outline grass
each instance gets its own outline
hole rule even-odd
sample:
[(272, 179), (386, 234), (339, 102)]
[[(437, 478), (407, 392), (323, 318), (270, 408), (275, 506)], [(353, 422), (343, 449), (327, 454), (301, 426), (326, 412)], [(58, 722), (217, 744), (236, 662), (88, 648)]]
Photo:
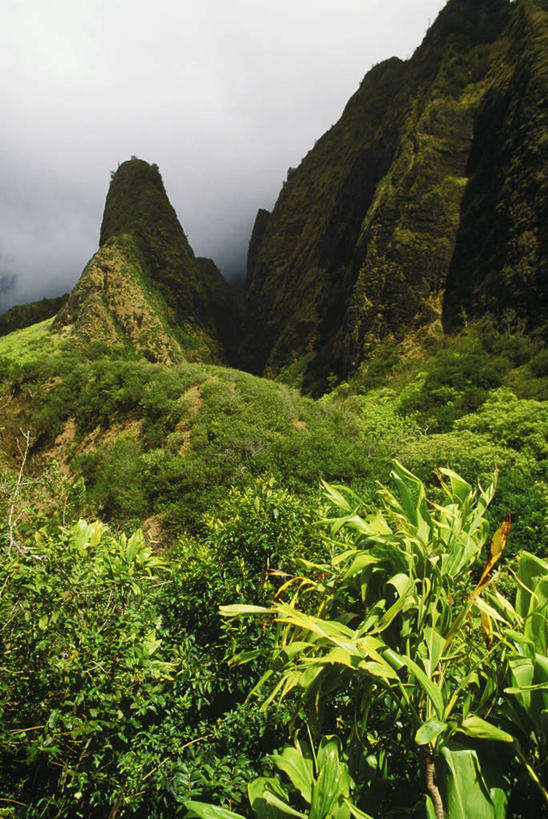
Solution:
[(0, 338), (0, 358), (8, 359), (22, 365), (37, 361), (50, 354), (57, 351), (62, 340), (60, 335), (51, 333), (50, 329), (54, 318), (49, 319), (14, 332)]

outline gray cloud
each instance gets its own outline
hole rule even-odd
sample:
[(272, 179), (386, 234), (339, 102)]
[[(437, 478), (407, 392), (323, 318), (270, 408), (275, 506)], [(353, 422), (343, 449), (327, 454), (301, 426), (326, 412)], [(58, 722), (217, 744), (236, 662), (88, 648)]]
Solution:
[(321, 134), (339, 117), (345, 104), (370, 66), (389, 56), (409, 57), (445, 0), (279, 0), (275, 3), (256, 0), (119, 0), (25, 0), (4, 0), (0, 30), (0, 72), (6, 78), (0, 144), (0, 252), (10, 259), (10, 274), (17, 273), (15, 285), (3, 295), (4, 305), (54, 295), (72, 287), (96, 246), (110, 171), (133, 154), (159, 165), (169, 195), (196, 254), (213, 257), (227, 276), (236, 276), (243, 268), (251, 228), (258, 207), (272, 207), (290, 165), (295, 167)]

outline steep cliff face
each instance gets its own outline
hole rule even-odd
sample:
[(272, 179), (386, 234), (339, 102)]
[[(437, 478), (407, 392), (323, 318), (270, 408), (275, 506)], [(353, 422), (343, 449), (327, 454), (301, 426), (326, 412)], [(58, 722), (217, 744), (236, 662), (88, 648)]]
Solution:
[[(531, 0), (450, 0), (409, 62), (392, 59), (371, 70), (337, 122), (290, 175), (268, 220), (254, 231), (246, 289), (246, 317), (243, 349), (248, 368), (269, 375), (300, 365), (305, 387), (314, 389), (331, 370), (343, 375), (367, 357), (369, 350), (386, 336), (399, 340), (416, 329), (441, 321), (442, 306), (448, 325), (466, 312), (482, 312), (486, 306), (499, 312), (509, 302), (524, 312), (545, 293), (546, 191), (541, 158), (546, 149), (546, 11)], [(542, 321), (540, 309), (532, 321)]]
[(76, 334), (87, 341), (95, 340), (110, 344), (131, 344), (152, 360), (168, 363), (183, 359), (220, 362), (231, 362), (236, 341), (237, 315), (234, 299), (228, 285), (211, 260), (196, 258), (166, 194), (158, 168), (134, 157), (121, 165), (113, 176), (106, 202), (100, 236), (100, 246), (55, 321), (54, 329), (69, 325)]
[(467, 316), (474, 317), (487, 312), (510, 311), (526, 322), (530, 329), (548, 324), (548, 24), (547, 3), (536, 5), (528, 1), (517, 6), (508, 34), (509, 44), (505, 62), (500, 67), (497, 82), (492, 84), (477, 110), (473, 140), (467, 170), (469, 179), (463, 201), (460, 222), (446, 286), (444, 305), (444, 322), (447, 327), (458, 326)]

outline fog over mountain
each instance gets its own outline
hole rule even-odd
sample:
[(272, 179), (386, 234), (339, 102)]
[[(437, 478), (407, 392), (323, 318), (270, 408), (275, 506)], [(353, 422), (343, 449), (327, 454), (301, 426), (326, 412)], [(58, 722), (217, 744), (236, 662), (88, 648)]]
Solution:
[(158, 164), (171, 200), (197, 255), (213, 257), (227, 278), (242, 276), (253, 221), (258, 207), (272, 207), (289, 167), (296, 166), (321, 134), (339, 117), (345, 104), (370, 66), (389, 56), (409, 57), (444, 3), (440, 0), (353, 0), (280, 0), (276, 4), (246, 0), (161, 0), (152, 6), (139, 0), (110, 4), (103, 0), (76, 4), (67, 0), (5, 0), (0, 18), (0, 69), (7, 82), (3, 97), (3, 125), (0, 141), (0, 309), (71, 289), (97, 245), (100, 222), (111, 171), (133, 154)]

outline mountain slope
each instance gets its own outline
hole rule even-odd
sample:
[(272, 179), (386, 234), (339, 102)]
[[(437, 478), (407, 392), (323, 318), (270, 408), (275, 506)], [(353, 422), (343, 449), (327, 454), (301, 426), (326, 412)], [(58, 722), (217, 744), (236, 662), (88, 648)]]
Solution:
[(134, 158), (121, 165), (113, 176), (106, 202), (100, 237), (100, 247), (85, 269), (80, 280), (54, 322), (54, 330), (70, 325), (76, 335), (86, 341), (98, 341), (108, 344), (130, 344), (152, 361), (168, 363), (183, 359), (222, 362), (231, 361), (235, 342), (236, 307), (229, 286), (211, 261), (196, 258), (168, 199), (157, 167)]
[[(545, 44), (546, 10), (528, 0), (512, 4), (504, 0), (450, 0), (409, 62), (391, 59), (370, 70), (338, 121), (289, 176), (272, 213), (253, 238), (246, 287), (246, 315), (243, 347), (245, 365), (255, 372), (273, 375), (289, 368), (300, 370), (305, 388), (320, 388), (331, 371), (343, 375), (355, 368), (383, 338), (403, 339), (408, 333), (430, 326), (441, 330), (442, 307), (449, 326), (467, 312), (502, 311), (510, 302), (520, 316), (528, 311), (531, 298), (537, 304), (530, 323), (537, 326), (546, 320), (544, 275), (546, 186), (540, 161), (546, 146), (546, 97)], [(499, 248), (499, 231), (485, 229), (491, 213), (503, 207), (502, 221), (519, 215)], [(532, 248), (520, 262), (520, 272), (509, 276), (508, 270), (521, 246)], [(494, 178), (480, 156), (487, 153), (500, 171)], [(495, 130), (491, 108), (501, 96)], [(502, 261), (507, 249), (514, 251), (509, 262)], [(493, 257), (497, 262), (486, 267), (485, 260)], [(501, 284), (513, 276), (513, 284)]]

